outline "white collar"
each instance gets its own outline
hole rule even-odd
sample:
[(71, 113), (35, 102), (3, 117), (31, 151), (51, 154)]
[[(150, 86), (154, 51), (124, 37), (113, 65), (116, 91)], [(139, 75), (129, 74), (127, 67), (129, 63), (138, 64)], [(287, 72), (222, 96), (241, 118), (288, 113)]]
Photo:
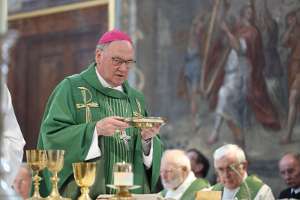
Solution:
[[(235, 195), (236, 195), (240, 188), (241, 187), (238, 187), (234, 189), (229, 189), (225, 187), (224, 188), (223, 194), (222, 196), (222, 200), (234, 199)], [(246, 172), (243, 178), (243, 182), (245, 181), (248, 176)]]
[(108, 82), (107, 84), (107, 80), (106, 82), (104, 79), (99, 73), (97, 69), (98, 68), (95, 68), (98, 79), (102, 85), (104, 87), (105, 87), (117, 90), (123, 92), (124, 92), (123, 87), (121, 85), (116, 87), (111, 86)]
[(234, 199), (235, 196), (238, 191), (239, 191), (240, 187), (237, 188), (232, 190), (230, 189), (228, 189), (224, 187), (224, 190), (222, 196), (222, 200)]
[(291, 192), (296, 193), (294, 194), (298, 194), (300, 191), (300, 187), (296, 188), (291, 188)]
[(190, 171), (187, 177), (184, 181), (177, 189), (173, 190), (172, 189), (168, 190), (167, 191), (165, 198), (171, 198), (177, 200), (179, 200), (183, 194), (196, 179), (196, 178), (193, 172), (191, 171)]

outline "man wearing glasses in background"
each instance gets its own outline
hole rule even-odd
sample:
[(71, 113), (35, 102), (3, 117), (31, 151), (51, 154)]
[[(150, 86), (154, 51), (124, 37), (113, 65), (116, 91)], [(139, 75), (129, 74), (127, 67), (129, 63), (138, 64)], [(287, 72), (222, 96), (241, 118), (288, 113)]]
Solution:
[[(79, 196), (79, 190), (74, 180), (72, 170), (72, 163), (92, 160), (97, 162), (97, 173), (94, 185), (90, 191), (90, 195), (93, 200), (100, 194), (114, 193), (111, 189), (106, 187), (107, 184), (113, 184), (113, 165), (117, 162), (127, 162), (133, 164), (134, 184), (142, 187), (131, 192), (138, 193), (148, 193), (155, 192), (159, 176), (160, 160), (162, 152), (162, 145), (158, 135), (161, 125), (145, 129), (134, 128), (124, 121), (124, 117), (146, 116), (144, 97), (141, 93), (129, 86), (127, 79), (129, 71), (135, 62), (134, 57), (134, 50), (131, 38), (127, 34), (117, 30), (113, 30), (103, 34), (99, 40), (95, 52), (95, 62), (91, 64), (82, 73), (65, 78), (56, 88), (50, 97), (46, 108), (41, 126), (38, 147), (42, 149), (62, 149), (66, 151), (64, 167), (60, 174), (59, 189), (62, 195), (74, 199)], [(48, 172), (43, 172), (42, 196), (48, 195), (51, 188), (51, 185)]]
[(227, 144), (215, 150), (213, 157), (214, 157), (214, 166), (218, 176), (220, 182), (209, 189), (212, 191), (222, 191), (222, 200), (243, 199), (259, 200), (260, 199), (267, 200), (271, 200), (275, 199), (269, 186), (263, 183), (258, 177), (254, 176), (247, 176), (247, 162), (244, 151), (238, 146), (233, 144)]

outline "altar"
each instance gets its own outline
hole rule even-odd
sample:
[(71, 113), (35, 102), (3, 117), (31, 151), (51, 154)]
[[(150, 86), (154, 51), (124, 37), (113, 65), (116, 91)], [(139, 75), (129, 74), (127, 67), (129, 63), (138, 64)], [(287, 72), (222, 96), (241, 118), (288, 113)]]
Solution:
[[(163, 198), (158, 194), (132, 194), (132, 199), (137, 200), (162, 200), (165, 198)], [(113, 195), (99, 195), (97, 198), (97, 200), (111, 200), (109, 199), (113, 197)], [(121, 199), (117, 199), (120, 200), (126, 200), (129, 198), (119, 198)]]

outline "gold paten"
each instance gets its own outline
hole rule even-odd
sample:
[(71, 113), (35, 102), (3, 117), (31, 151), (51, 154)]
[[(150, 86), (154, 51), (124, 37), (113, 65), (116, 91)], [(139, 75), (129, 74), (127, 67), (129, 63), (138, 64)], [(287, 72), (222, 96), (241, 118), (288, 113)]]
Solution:
[(128, 123), (132, 126), (138, 128), (151, 128), (158, 124), (161, 125), (165, 124), (166, 123), (166, 119), (161, 117), (132, 117), (130, 118), (124, 118), (124, 121)]

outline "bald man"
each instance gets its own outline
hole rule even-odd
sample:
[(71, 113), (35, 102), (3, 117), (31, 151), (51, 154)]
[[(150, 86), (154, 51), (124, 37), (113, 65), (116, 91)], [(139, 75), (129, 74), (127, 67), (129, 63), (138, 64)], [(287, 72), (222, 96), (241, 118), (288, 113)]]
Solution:
[(191, 164), (189, 159), (184, 151), (175, 149), (173, 150), (166, 150), (163, 155), (161, 161), (160, 174), (164, 190), (160, 192), (163, 197), (172, 199), (177, 200), (194, 200), (195, 198), (196, 192), (204, 188), (209, 187), (209, 184), (207, 180), (200, 178), (197, 179), (194, 174), (191, 170)]
[(279, 199), (292, 198), (296, 199), (300, 199), (300, 154), (298, 153), (288, 153), (283, 156), (279, 162), (279, 167), (280, 173), (285, 182), (289, 187), (281, 192), (279, 196)]

